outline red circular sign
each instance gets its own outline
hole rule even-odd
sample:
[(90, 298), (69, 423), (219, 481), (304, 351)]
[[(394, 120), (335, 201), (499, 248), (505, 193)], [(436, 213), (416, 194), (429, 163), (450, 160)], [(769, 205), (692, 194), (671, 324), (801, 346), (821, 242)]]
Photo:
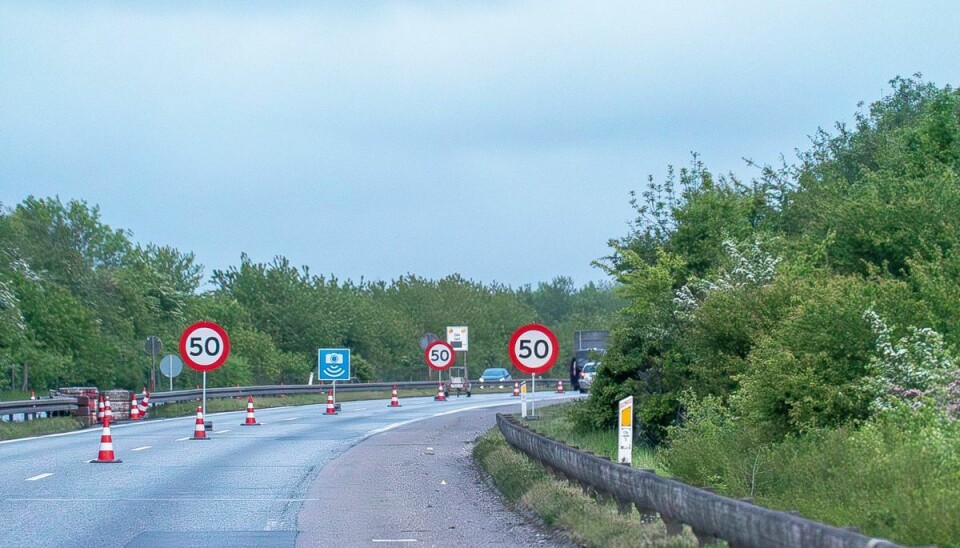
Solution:
[(226, 331), (218, 325), (211, 322), (201, 321), (193, 324), (184, 330), (180, 339), (179, 350), (184, 362), (193, 369), (202, 372), (217, 369), (226, 361), (230, 350), (230, 343)]
[(508, 349), (512, 362), (516, 368), (525, 373), (534, 374), (542, 374), (551, 368), (557, 361), (559, 350), (559, 345), (556, 337), (550, 329), (540, 324), (528, 324), (517, 329), (511, 338)]
[(445, 370), (452, 366), (456, 358), (455, 352), (452, 346), (446, 342), (441, 340), (437, 340), (429, 344), (425, 350), (424, 354), (426, 362), (429, 368), (439, 371)]

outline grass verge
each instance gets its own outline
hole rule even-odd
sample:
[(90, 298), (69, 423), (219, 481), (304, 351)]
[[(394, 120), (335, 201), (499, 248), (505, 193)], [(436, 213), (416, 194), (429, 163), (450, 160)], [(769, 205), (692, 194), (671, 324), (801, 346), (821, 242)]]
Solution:
[(536, 513), (546, 525), (564, 530), (577, 544), (589, 547), (697, 547), (696, 538), (688, 531), (679, 536), (668, 536), (662, 522), (643, 522), (637, 512), (622, 516), (617, 513), (616, 504), (599, 502), (568, 482), (554, 479), (537, 463), (510, 447), (497, 429), (493, 429), (478, 439), (474, 449), (474, 459), (489, 473), (494, 485), (509, 502)]
[(71, 417), (56, 417), (54, 418), (46, 418), (20, 422), (0, 422), (0, 440), (7, 440), (23, 438), (49, 434), (60, 433), (82, 429), (84, 425), (78, 420)]
[[(583, 401), (577, 401), (568, 403), (552, 405), (538, 408), (537, 412), (541, 419), (525, 422), (529, 428), (545, 436), (594, 453), (599, 456), (605, 456), (616, 462), (618, 451), (617, 443), (618, 437), (615, 429), (599, 430), (583, 432), (576, 429), (573, 421), (569, 419), (569, 414), (579, 412)], [(669, 476), (652, 449), (634, 444), (631, 461), (634, 468), (652, 469), (661, 475)]]

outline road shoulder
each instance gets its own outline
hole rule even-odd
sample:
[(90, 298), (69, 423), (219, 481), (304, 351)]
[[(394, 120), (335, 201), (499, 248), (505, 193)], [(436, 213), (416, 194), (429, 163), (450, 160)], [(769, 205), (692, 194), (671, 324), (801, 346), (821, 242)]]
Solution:
[(529, 546), (533, 545), (570, 546), (569, 542), (538, 524), (533, 517), (516, 513), (505, 507), (501, 498), (491, 487), (473, 461), (471, 453), (475, 438), (495, 425), (495, 409), (482, 409), (438, 417), (414, 423), (368, 438), (325, 466), (310, 487), (305, 505), (299, 512), (297, 546), (343, 545), (348, 546), (402, 543), (431, 546)]

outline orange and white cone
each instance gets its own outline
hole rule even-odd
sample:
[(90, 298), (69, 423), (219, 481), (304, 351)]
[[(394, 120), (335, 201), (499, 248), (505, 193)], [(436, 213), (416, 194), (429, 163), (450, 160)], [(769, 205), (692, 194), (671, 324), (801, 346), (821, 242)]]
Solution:
[(438, 393), (436, 397), (435, 396), (435, 401), (446, 401), (446, 398), (443, 387), (443, 383), (442, 382), (438, 384)]
[(389, 406), (390, 407), (399, 407), (401, 406), (398, 399), (397, 389), (396, 385), (393, 385), (392, 392), (391, 400)]
[(131, 393), (131, 397), (130, 410), (129, 416), (130, 420), (139, 420), (141, 417), (138, 406), (135, 393)]
[(194, 435), (190, 440), (206, 440), (211, 439), (206, 436), (205, 429), (203, 414), (203, 410), (202, 406), (198, 406)]
[(140, 418), (145, 418), (147, 413), (149, 402), (149, 393), (146, 389), (146, 387), (144, 387), (142, 400), (138, 407), (139, 411)]
[(512, 396), (519, 397), (520, 395), (520, 390), (519, 381), (515, 381), (515, 383)]
[(255, 420), (253, 400), (252, 395), (249, 395), (248, 398), (246, 419), (244, 423), (240, 424), (243, 426), (261, 425)]
[(334, 415), (338, 414), (335, 405), (332, 393), (332, 391), (328, 391), (327, 404), (326, 408), (325, 415)]
[(109, 417), (105, 417), (104, 422), (99, 450), (97, 459), (91, 460), (90, 463), (121, 463), (121, 459), (116, 459), (114, 453), (110, 428), (110, 421)]
[(564, 394), (563, 381), (558, 379), (558, 383), (556, 393), (560, 394)]
[(111, 422), (113, 421), (113, 416), (109, 397), (107, 396), (105, 400), (104, 423)]
[(98, 399), (97, 422), (102, 423), (104, 422), (105, 412), (105, 405), (104, 396), (101, 394)]

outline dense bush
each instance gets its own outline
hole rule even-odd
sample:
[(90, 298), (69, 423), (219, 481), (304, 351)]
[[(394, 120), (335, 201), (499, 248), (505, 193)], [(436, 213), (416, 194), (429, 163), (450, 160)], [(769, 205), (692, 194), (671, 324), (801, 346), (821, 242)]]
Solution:
[(697, 161), (677, 178), (671, 170), (662, 184), (652, 181), (633, 203), (639, 213), (630, 235), (611, 242), (613, 254), (604, 261), (627, 303), (613, 328), (614, 342), (601, 367), (588, 403), (577, 421), (581, 428), (610, 427), (618, 399), (633, 394), (644, 435), (661, 446), (665, 468), (695, 484), (711, 485), (733, 496), (754, 496), (762, 505), (799, 510), (806, 516), (841, 525), (854, 524), (873, 534), (912, 544), (958, 542), (960, 519), (950, 502), (958, 496), (960, 415), (960, 257), (960, 92), (920, 81), (896, 78), (890, 94), (855, 116), (853, 128), (838, 124), (835, 136), (821, 130), (795, 165), (762, 168), (758, 179), (746, 185), (733, 177), (716, 179)]

